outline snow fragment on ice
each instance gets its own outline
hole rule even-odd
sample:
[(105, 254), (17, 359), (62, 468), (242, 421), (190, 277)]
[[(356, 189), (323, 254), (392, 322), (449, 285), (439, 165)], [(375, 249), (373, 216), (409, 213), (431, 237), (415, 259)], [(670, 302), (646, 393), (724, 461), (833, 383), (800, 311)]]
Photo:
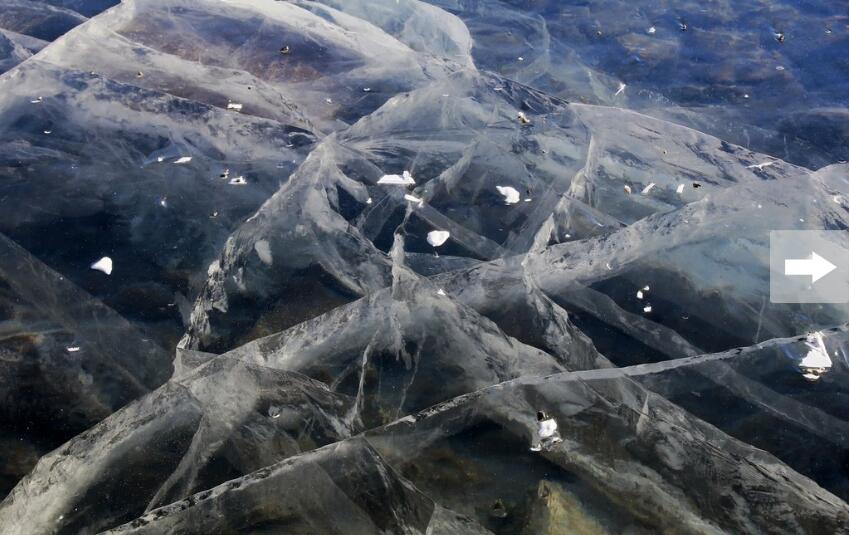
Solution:
[(449, 231), (435, 230), (428, 233), (427, 238), (428, 243), (434, 247), (440, 246), (446, 242), (450, 236)]
[(808, 350), (804, 357), (799, 361), (798, 366), (804, 378), (810, 381), (815, 381), (830, 370), (833, 365), (831, 358), (829, 356), (823, 340), (822, 334), (818, 332), (809, 336), (806, 345)]
[(535, 451), (548, 450), (555, 445), (562, 442), (558, 429), (558, 425), (555, 419), (551, 418), (544, 412), (541, 411), (537, 413), (537, 429), (538, 441), (530, 447), (531, 451)]
[(415, 184), (415, 181), (409, 171), (405, 170), (402, 175), (393, 174), (389, 174), (385, 175), (378, 180), (377, 184), (382, 185), (402, 185), (407, 186)]
[(103, 272), (107, 275), (111, 275), (113, 268), (113, 262), (111, 258), (107, 256), (104, 256), (90, 266), (91, 269)]
[(505, 200), (505, 204), (514, 204), (519, 202), (520, 196), (519, 192), (514, 188), (510, 186), (496, 186), (496, 188), (500, 194), (504, 196)]

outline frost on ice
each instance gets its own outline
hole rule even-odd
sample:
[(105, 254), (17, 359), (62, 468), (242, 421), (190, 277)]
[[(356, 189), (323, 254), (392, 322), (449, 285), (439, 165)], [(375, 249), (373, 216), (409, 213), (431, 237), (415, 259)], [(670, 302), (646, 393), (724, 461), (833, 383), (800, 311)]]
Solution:
[(411, 194), (404, 194), (404, 199), (410, 202), (415, 204), (420, 207), (424, 204), (424, 200), (423, 199), (418, 197)]
[(259, 240), (254, 244), (254, 248), (258, 256), (263, 263), (267, 265), (272, 265), (273, 261), (270, 245), (267, 240)]

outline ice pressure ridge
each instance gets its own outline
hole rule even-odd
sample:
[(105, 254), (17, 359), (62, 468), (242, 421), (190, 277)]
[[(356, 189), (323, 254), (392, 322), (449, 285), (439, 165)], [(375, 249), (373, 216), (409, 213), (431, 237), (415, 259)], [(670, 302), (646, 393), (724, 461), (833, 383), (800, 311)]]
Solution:
[[(0, 489), (0, 531), (11, 534), (144, 533), (539, 533), (842, 533), (849, 531), (849, 415), (846, 411), (849, 317), (846, 305), (771, 304), (768, 298), (770, 229), (847, 229), (847, 168), (836, 145), (813, 143), (807, 133), (775, 145), (799, 120), (825, 127), (841, 113), (837, 77), (824, 65), (793, 66), (793, 29), (766, 25), (765, 3), (756, 2), (747, 18), (702, 19), (697, 5), (681, 1), (680, 18), (641, 20), (599, 26), (593, 13), (575, 7), (576, 27), (553, 15), (554, 3), (373, 1), (130, 0), (122, 2), (1, 2), (0, 37), (12, 43), (0, 60), (0, 226)], [(738, 98), (716, 102), (693, 87), (720, 85), (719, 70), (659, 83), (668, 48), (708, 51), (728, 32), (750, 37), (760, 31), (785, 68), (748, 81)], [(775, 110), (760, 90), (775, 73), (822, 110)], [(826, 33), (838, 16), (825, 7), (812, 15), (796, 13), (788, 1), (779, 19), (798, 17)], [(9, 15), (27, 8), (64, 23), (54, 35)], [(629, 72), (602, 41), (627, 47), (651, 68)], [(807, 39), (797, 46), (809, 52), (840, 45)], [(763, 56), (715, 61), (760, 64)], [(627, 3), (605, 2), (615, 12)]]

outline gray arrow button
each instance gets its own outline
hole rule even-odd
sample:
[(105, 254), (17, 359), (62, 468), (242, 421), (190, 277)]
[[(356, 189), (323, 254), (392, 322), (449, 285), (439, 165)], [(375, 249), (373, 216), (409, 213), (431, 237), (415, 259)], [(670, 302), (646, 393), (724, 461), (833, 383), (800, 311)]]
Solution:
[(849, 303), (849, 249), (842, 246), (849, 238), (849, 233), (842, 231), (797, 231), (771, 231), (770, 236), (770, 301), (776, 303)]

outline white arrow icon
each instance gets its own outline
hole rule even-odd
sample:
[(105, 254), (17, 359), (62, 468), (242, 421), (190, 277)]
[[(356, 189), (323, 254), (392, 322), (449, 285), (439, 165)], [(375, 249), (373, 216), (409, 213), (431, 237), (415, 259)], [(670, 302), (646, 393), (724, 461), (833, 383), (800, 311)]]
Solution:
[(785, 275), (794, 276), (810, 276), (812, 284), (825, 276), (838, 267), (816, 253), (812, 251), (810, 259), (785, 259)]

